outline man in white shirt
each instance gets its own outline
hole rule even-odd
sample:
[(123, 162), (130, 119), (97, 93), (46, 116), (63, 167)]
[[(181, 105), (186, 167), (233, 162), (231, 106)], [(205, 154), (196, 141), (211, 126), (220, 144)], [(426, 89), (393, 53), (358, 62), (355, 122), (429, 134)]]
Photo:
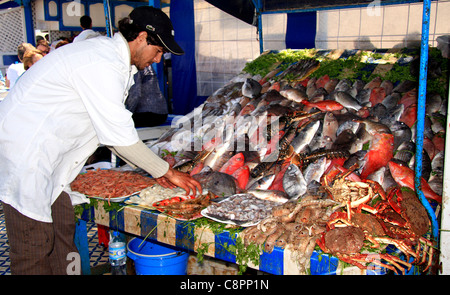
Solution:
[(165, 50), (178, 55), (185, 53), (174, 40), (172, 25), (169, 18), (161, 10), (146, 6), (133, 9), (130, 15), (119, 22), (119, 32), (112, 38), (100, 37), (66, 45), (48, 55), (24, 73), (19, 81), (0, 105), (0, 195), (3, 206), (10, 246), (11, 274), (65, 274), (68, 265), (67, 254), (77, 251), (72, 240), (75, 228), (72, 201), (66, 191), (90, 155), (102, 144), (111, 148), (118, 156), (148, 172), (163, 186), (173, 188), (178, 186), (189, 192), (201, 191), (201, 185), (187, 174), (170, 168), (168, 164), (151, 151), (139, 138), (132, 119), (132, 113), (125, 109), (124, 102), (136, 71), (160, 60)]
[(78, 36), (74, 38), (73, 42), (77, 42), (91, 38), (95, 37), (100, 36), (100, 33), (96, 32), (97, 31), (92, 30), (92, 20), (90, 16), (86, 15), (85, 15), (80, 18), (80, 25), (83, 30)]

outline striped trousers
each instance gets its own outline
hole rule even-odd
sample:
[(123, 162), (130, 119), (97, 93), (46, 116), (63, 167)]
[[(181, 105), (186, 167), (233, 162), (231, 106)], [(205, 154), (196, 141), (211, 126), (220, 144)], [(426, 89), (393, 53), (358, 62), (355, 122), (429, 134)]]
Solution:
[(72, 260), (68, 260), (68, 253), (79, 253), (74, 243), (75, 225), (75, 219), (73, 207), (69, 195), (63, 192), (51, 206), (53, 223), (40, 222), (24, 216), (8, 204), (3, 203), (3, 208), (8, 239), (10, 246), (10, 266), (12, 275), (62, 275), (67, 274), (67, 268)]

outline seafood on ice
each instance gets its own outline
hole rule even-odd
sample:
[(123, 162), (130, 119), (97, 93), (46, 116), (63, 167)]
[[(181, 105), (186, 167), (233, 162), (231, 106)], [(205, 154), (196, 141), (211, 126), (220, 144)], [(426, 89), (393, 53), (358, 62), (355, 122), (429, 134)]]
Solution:
[(246, 226), (256, 224), (268, 216), (271, 212), (272, 208), (280, 204), (276, 202), (258, 198), (251, 194), (236, 194), (218, 203), (214, 203), (207, 207), (202, 213), (205, 216), (217, 220), (242, 226)]

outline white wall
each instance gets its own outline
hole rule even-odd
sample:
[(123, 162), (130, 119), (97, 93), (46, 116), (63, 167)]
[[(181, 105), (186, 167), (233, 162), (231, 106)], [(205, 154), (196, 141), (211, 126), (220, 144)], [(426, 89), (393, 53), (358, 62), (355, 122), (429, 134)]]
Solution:
[[(423, 3), (416, 3), (346, 9), (319, 11), (317, 17), (317, 25), (316, 48), (325, 49), (363, 49), (408, 47), (420, 44), (422, 25), (422, 19)], [(450, 34), (450, 23), (448, 20), (450, 13), (450, 0), (441, 0), (439, 1), (432, 1), (430, 12), (429, 41), (431, 46), (436, 47), (436, 38), (441, 35)]]
[[(237, 19), (230, 15), (202, 0), (194, 0), (196, 56), (197, 78), (197, 89), (199, 96), (208, 96), (228, 82), (242, 70), (247, 62), (254, 60), (260, 53), (257, 28)], [(264, 49), (285, 49), (285, 44), (284, 39), (286, 27), (286, 15), (282, 14), (275, 15), (263, 15)]]

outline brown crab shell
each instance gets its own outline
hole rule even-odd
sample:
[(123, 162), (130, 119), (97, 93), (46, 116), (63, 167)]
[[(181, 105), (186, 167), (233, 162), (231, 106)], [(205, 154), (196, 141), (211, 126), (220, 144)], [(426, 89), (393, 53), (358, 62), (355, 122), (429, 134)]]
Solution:
[(400, 205), (401, 209), (401, 216), (409, 223), (409, 227), (416, 235), (421, 236), (427, 233), (429, 229), (430, 221), (426, 210), (418, 198), (414, 191), (407, 189), (402, 188), (401, 192), (402, 196), (402, 200)]
[(346, 227), (338, 227), (331, 230), (326, 233), (324, 237), (325, 244), (328, 249), (333, 253), (340, 254), (347, 254), (349, 255), (359, 253), (363, 245), (365, 235), (362, 229), (355, 227), (350, 226)]
[(382, 226), (374, 215), (366, 214), (356, 212), (352, 214), (351, 219), (352, 223), (358, 226), (368, 233), (373, 236), (383, 236), (385, 233)]

